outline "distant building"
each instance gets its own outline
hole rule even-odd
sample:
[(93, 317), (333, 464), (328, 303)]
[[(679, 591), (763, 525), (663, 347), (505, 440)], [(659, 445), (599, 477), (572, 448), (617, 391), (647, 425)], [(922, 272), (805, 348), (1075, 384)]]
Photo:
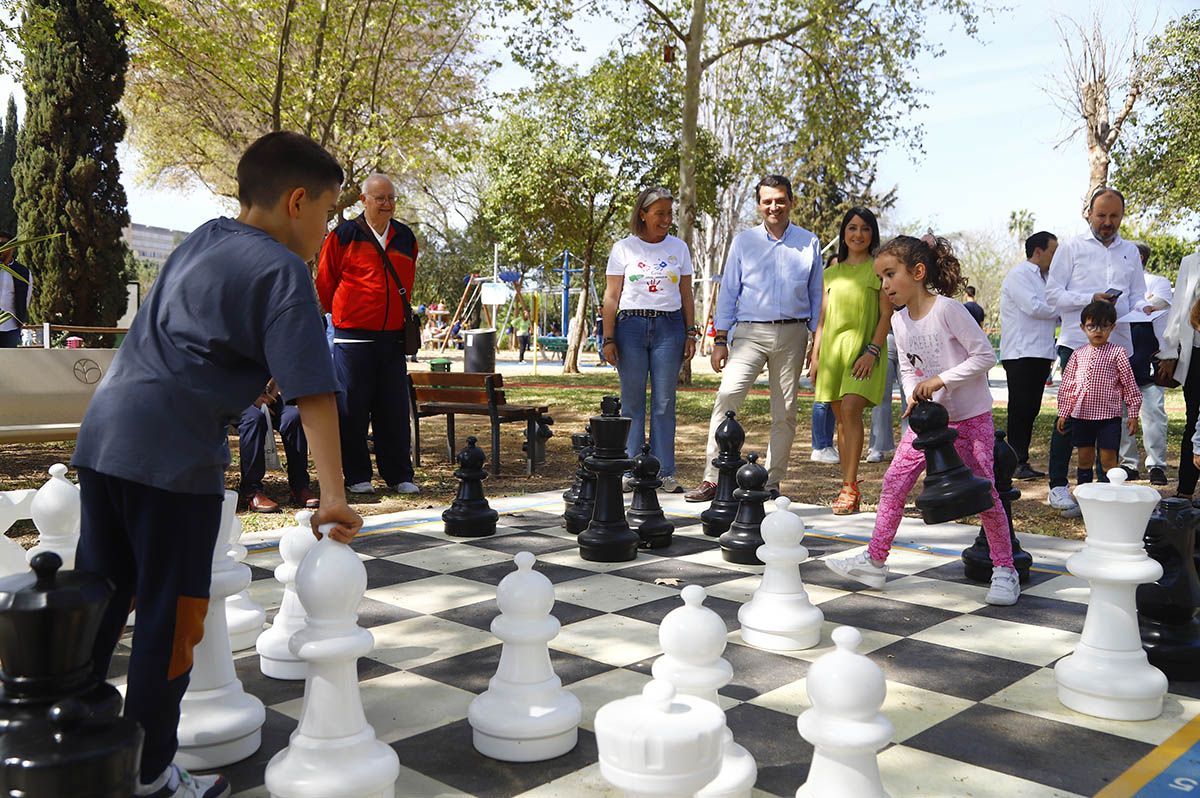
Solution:
[(151, 262), (160, 268), (174, 249), (189, 233), (170, 229), (134, 223), (122, 229), (122, 236), (137, 259)]

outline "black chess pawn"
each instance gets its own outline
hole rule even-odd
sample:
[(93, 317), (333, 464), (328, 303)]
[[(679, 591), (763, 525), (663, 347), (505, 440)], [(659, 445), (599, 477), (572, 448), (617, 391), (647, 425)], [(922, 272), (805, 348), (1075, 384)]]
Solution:
[(467, 438), (467, 447), (456, 456), (460, 467), (453, 474), (461, 481), (456, 496), (450, 507), (442, 513), (446, 534), (455, 537), (479, 537), (495, 535), (498, 513), (491, 508), (483, 493), (482, 482), (488, 475), (484, 467), (486, 455), (476, 444), (476, 437)]
[(595, 506), (597, 481), (596, 474), (587, 464), (587, 460), (594, 454), (595, 447), (593, 438), (589, 432), (584, 434), (580, 451), (577, 475), (580, 485), (573, 502), (564, 510), (563, 524), (567, 532), (577, 535), (586, 529), (592, 518)]
[(738, 486), (733, 495), (739, 504), (737, 513), (728, 531), (719, 537), (724, 561), (749, 565), (764, 565), (755, 552), (764, 543), (761, 533), (761, 524), (765, 517), (765, 503), (770, 497), (770, 493), (764, 488), (769, 475), (766, 469), (757, 463), (757, 453), (748, 456), (748, 463), (738, 469), (736, 476)]
[(993, 506), (991, 495), (992, 481), (975, 474), (964, 465), (953, 445), (959, 432), (949, 427), (948, 413), (942, 405), (929, 401), (920, 401), (909, 416), (910, 425), (916, 434), (913, 446), (924, 453), (926, 461), (926, 476), (923, 489), (915, 502), (926, 524), (936, 524), (959, 519), (986, 511)]
[(741, 449), (745, 440), (745, 431), (736, 420), (734, 411), (726, 411), (725, 418), (715, 431), (714, 436), (719, 448), (718, 456), (711, 461), (718, 471), (716, 494), (709, 507), (701, 513), (702, 528), (705, 535), (718, 538), (727, 531), (736, 515), (739, 504), (733, 494), (737, 487), (736, 472), (747, 463), (741, 457)]
[(670, 545), (675, 525), (666, 518), (655, 491), (663, 484), (658, 476), (661, 465), (660, 461), (650, 453), (650, 446), (644, 443), (641, 453), (632, 460), (632, 495), (631, 506), (626, 515), (627, 523), (639, 535), (641, 548), (662, 548)]
[(1148, 523), (1144, 537), (1147, 554), (1163, 566), (1163, 575), (1156, 583), (1138, 585), (1136, 598), (1141, 638), (1150, 663), (1161, 670), (1172, 680), (1194, 680), (1200, 677), (1200, 584), (1193, 555), (1200, 512), (1192, 507), (1188, 499), (1172, 497), (1162, 500)]
[[(1022, 549), (1016, 536), (1012, 518), (1012, 503), (1021, 497), (1021, 491), (1013, 486), (1012, 478), (1018, 464), (1016, 452), (1006, 441), (1006, 431), (996, 429), (994, 448), (994, 483), (1008, 522), (1013, 560), (1020, 582), (1028, 582), (1032, 563), (1032, 556)], [(992, 571), (992, 563), (988, 541), (981, 525), (977, 538), (971, 546), (963, 550), (964, 575), (969, 579), (984, 583), (990, 582)]]
[(562, 495), (565, 507), (564, 512), (570, 509), (578, 495), (583, 479), (583, 472), (584, 468), (582, 451), (588, 439), (586, 430), (584, 433), (575, 433), (571, 435), (572, 449), (577, 458), (577, 466), (572, 484)]
[(596, 474), (595, 506), (589, 526), (578, 534), (580, 557), (585, 560), (600, 562), (624, 562), (636, 559), (640, 538), (629, 526), (626, 519), (622, 483), (623, 474), (630, 469), (632, 463), (625, 450), (631, 419), (620, 415), (619, 397), (609, 396), (603, 398), (601, 415), (590, 418), (590, 427), (595, 446), (593, 454), (586, 459), (586, 466)]
[(45, 796), (78, 796), (82, 798), (127, 798), (135, 791), (144, 734), (137, 722), (121, 717), (121, 694), (94, 673), (92, 656), (98, 625), (112, 595), (112, 585), (103, 577), (79, 571), (59, 571), (63, 561), (58, 554), (48, 551), (37, 554), (32, 561), (33, 573), (23, 573), (0, 579), (0, 746), (0, 782), (4, 795)]

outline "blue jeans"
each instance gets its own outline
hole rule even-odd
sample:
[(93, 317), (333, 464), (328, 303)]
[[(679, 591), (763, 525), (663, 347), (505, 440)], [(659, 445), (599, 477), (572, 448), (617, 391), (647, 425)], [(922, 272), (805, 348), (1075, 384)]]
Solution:
[(618, 314), (615, 338), (618, 354), (617, 368), (620, 380), (622, 413), (633, 420), (627, 441), (627, 456), (633, 457), (640, 453), (645, 436), (645, 422), (647, 375), (651, 386), (651, 413), (649, 441), (651, 452), (661, 463), (660, 476), (674, 475), (676, 470), (674, 448), (676, 425), (676, 390), (678, 374), (682, 365), (685, 334), (681, 310), (663, 316), (647, 317)]
[(812, 413), (812, 451), (833, 447), (836, 420), (829, 402), (814, 402)]
[[(898, 357), (897, 347), (889, 344), (885, 390), (882, 401), (872, 410), (869, 443), (869, 450), (884, 453), (894, 451), (892, 393), (895, 384), (900, 383), (901, 407), (905, 407), (906, 401), (903, 384), (899, 382)], [(901, 419), (901, 435), (907, 428), (907, 419)]]

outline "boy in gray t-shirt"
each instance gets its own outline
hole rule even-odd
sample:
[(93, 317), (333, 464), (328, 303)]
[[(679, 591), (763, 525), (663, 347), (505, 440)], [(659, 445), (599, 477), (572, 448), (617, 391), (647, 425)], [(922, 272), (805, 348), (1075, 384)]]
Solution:
[(161, 798), (226, 798), (231, 788), (221, 776), (192, 777), (174, 764), (181, 699), (189, 681), (193, 648), (202, 636), (224, 488), (224, 471), (230, 460), (226, 431), (272, 376), (299, 408), (322, 488), (321, 505), (312, 524), (336, 523), (332, 537), (346, 543), (361, 529), (362, 519), (346, 504), (338, 432), (334, 373), (306, 260), (318, 252), (345, 175), (334, 159), (315, 142), (297, 133), (277, 132), (261, 137), (246, 150), (237, 166), (241, 215), (209, 221), (187, 237), (169, 258), (86, 412), (73, 459), (79, 475), (83, 514), (76, 567), (107, 576), (117, 588), (101, 623), (94, 652), (95, 670), (103, 679), (133, 602), (139, 617), (127, 680), (125, 715), (139, 721), (145, 732), (138, 796)]

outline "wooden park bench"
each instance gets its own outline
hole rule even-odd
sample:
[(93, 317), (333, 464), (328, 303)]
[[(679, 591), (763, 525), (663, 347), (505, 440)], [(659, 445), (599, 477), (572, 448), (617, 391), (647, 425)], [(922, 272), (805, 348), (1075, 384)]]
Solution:
[(506, 403), (502, 374), (496, 373), (409, 372), (410, 395), (414, 430), (413, 455), (415, 465), (420, 465), (421, 447), (420, 420), (439, 415), (446, 416), (448, 462), (453, 462), (457, 451), (455, 436), (455, 416), (460, 415), (488, 416), (491, 428), (491, 474), (500, 474), (500, 424), (525, 421), (526, 425), (526, 446), (527, 474), (533, 474), (538, 463), (544, 460), (543, 438), (550, 422), (547, 406), (519, 405)]

